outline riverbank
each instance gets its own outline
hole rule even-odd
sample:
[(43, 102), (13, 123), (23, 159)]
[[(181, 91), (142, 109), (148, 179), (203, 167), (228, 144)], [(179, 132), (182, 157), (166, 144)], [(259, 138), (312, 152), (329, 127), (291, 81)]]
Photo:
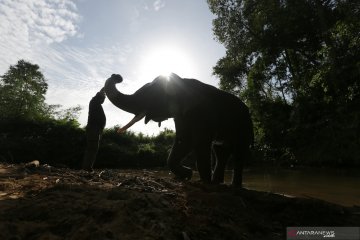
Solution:
[(0, 164), (0, 239), (185, 239), (285, 239), (286, 226), (357, 226), (360, 221), (359, 207), (345, 207), (314, 199), (291, 198), (265, 192), (243, 189), (238, 189), (225, 185), (215, 186), (205, 185), (195, 181), (183, 183), (175, 180), (170, 176), (161, 176), (156, 171), (138, 170), (97, 170), (91, 173), (63, 168), (56, 168), (46, 165), (34, 166)]

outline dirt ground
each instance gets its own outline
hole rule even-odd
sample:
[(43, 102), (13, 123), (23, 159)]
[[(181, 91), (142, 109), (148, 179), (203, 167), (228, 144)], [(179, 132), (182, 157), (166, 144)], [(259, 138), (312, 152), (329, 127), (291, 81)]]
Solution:
[(97, 170), (91, 173), (63, 168), (57, 168), (46, 165), (22, 164), (15, 165), (0, 163), (0, 240), (61, 239), (92, 239), (96, 240), (115, 239), (179, 239), (183, 240), (212, 239), (286, 239), (286, 226), (360, 226), (360, 207), (348, 208), (314, 199), (290, 198), (273, 194), (244, 189), (240, 189), (225, 185), (216, 186), (203, 184), (195, 181), (187, 182), (180, 182), (170, 177), (161, 176), (154, 170)]

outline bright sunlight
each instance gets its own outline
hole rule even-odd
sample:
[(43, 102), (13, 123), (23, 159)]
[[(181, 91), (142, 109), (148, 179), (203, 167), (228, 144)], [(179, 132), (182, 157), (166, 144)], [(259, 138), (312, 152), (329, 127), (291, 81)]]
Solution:
[(163, 75), (167, 76), (172, 72), (177, 74), (182, 77), (187, 76), (193, 75), (194, 71), (194, 66), (192, 62), (190, 57), (184, 51), (179, 48), (172, 46), (162, 46), (150, 50), (149, 52), (145, 54), (141, 61), (139, 72), (139, 75), (143, 78), (147, 79), (149, 78), (153, 79), (159, 75)]

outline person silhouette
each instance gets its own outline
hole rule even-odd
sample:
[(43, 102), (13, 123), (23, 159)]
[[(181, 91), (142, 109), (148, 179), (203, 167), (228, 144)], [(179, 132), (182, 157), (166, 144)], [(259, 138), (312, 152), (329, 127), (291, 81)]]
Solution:
[(105, 93), (103, 88), (90, 100), (89, 104), (88, 119), (86, 129), (86, 148), (82, 164), (82, 169), (89, 170), (87, 171), (92, 171), (97, 155), (102, 134), (106, 124), (106, 117), (102, 105), (105, 100)]

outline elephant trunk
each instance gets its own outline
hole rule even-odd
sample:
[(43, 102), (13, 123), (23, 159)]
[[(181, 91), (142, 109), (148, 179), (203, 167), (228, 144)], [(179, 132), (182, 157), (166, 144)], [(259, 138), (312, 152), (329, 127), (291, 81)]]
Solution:
[(104, 88), (106, 95), (111, 102), (117, 107), (127, 112), (137, 115), (142, 112), (142, 111), (135, 96), (131, 95), (127, 95), (122, 93), (118, 91), (115, 85), (122, 82), (122, 77), (118, 74), (113, 74), (110, 78), (106, 80)]

